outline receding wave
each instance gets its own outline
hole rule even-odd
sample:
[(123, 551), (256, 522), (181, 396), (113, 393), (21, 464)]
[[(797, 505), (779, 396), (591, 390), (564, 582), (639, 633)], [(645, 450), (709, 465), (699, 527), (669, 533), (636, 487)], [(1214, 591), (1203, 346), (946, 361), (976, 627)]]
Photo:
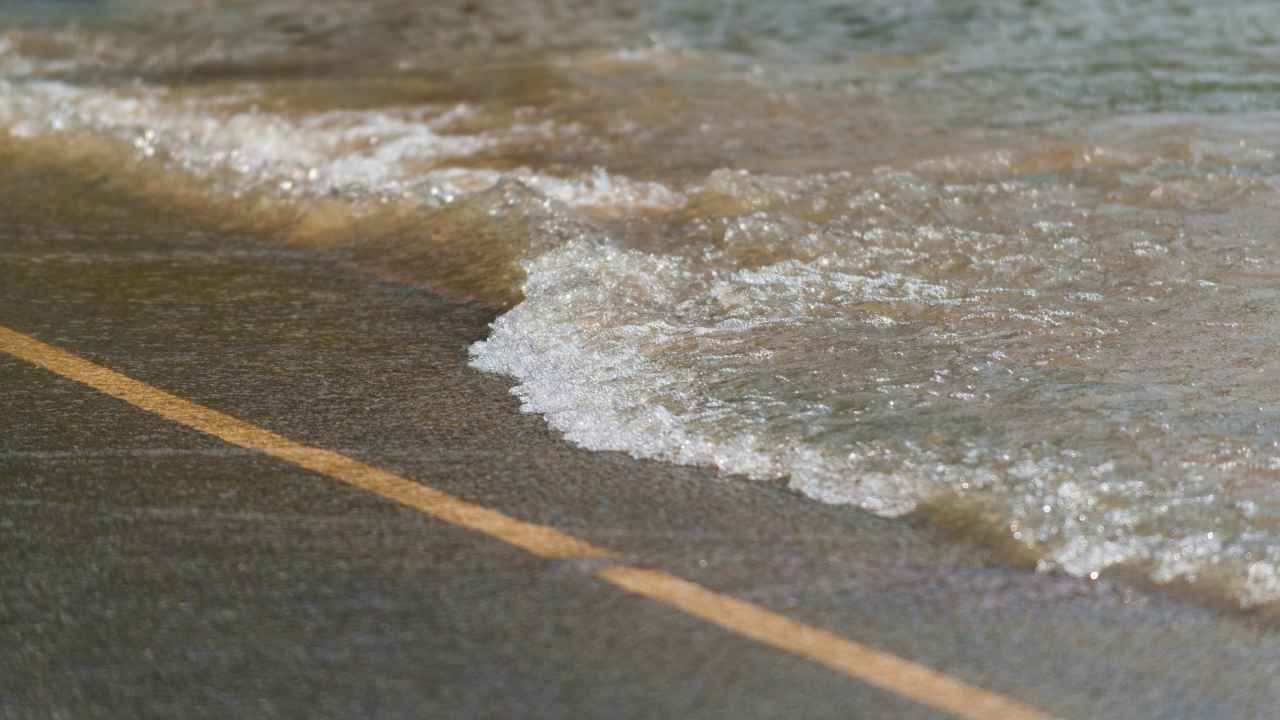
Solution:
[[(939, 50), (927, 10), (848, 19), (849, 32), (901, 55), (817, 63), (733, 43), (730, 25), (717, 25), (721, 47), (678, 42), (680, 27), (703, 28), (708, 18), (663, 8), (661, 32), (640, 32), (655, 21), (600, 3), (599, 21), (540, 46), (529, 15), (487, 50), (450, 49), (444, 34), (373, 52), (320, 12), (252, 32), (188, 36), (200, 13), (189, 7), (149, 20), (163, 31), (136, 34), (132, 26), (32, 24), (0, 33), (0, 123), (5, 151), (58, 163), (134, 193), (293, 242), (333, 248), (372, 269), (501, 311), (490, 336), (470, 349), (475, 367), (512, 376), (523, 404), (580, 445), (777, 481), (816, 499), (891, 516), (945, 509), (1028, 550), (1043, 566), (1079, 575), (1138, 570), (1154, 581), (1204, 584), (1246, 606), (1280, 602), (1280, 390), (1276, 390), (1280, 251), (1275, 242), (1280, 116), (1235, 97), (1223, 113), (1222, 93), (1142, 102), (1121, 73), (1106, 71), (1102, 91), (1129, 98), (1120, 113), (1076, 87), (1082, 71), (1067, 67), (1052, 86), (1080, 100), (1031, 121), (1016, 81), (999, 72), (981, 73), (974, 49)], [(984, 81), (987, 95), (939, 92), (948, 64)], [(742, 16), (762, 43), (784, 20), (757, 8)], [(235, 69), (218, 62), (219, 37), (240, 49)], [(386, 22), (389, 2), (367, 8), (369, 23)], [(991, 122), (1001, 108), (1017, 110), (1019, 123)], [(1084, 10), (1066, 19), (1100, 22)]]

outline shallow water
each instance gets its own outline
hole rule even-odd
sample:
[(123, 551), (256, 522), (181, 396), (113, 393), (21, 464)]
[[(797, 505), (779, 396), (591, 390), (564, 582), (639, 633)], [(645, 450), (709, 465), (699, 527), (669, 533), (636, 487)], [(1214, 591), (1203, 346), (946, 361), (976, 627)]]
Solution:
[(1139, 571), (1156, 582), (1189, 581), (1249, 607), (1280, 600), (1280, 331), (1280, 247), (1273, 239), (1280, 151), (1279, 12), (1269, 4), (954, 2), (656, 2), (509, 0), (502, 2), (189, 2), (12, 4), (0, 36), (0, 140), (8, 151), (67, 167), (151, 200), (290, 242), (333, 247), (380, 271), (505, 311), (472, 353), (475, 367), (514, 376), (523, 403), (577, 443), (782, 482), (814, 498), (890, 515), (943, 511), (985, 538), (995, 534), (1035, 555), (1042, 567), (1082, 575)]

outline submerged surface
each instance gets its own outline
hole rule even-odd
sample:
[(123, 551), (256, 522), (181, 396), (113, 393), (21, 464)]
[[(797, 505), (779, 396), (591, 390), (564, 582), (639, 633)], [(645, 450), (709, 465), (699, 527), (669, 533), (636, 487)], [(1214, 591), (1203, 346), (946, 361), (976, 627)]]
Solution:
[(942, 506), (985, 535), (994, 528), (1053, 567), (1081, 576), (1136, 567), (1156, 581), (1201, 582), (1247, 606), (1280, 601), (1280, 355), (1280, 248), (1271, 236), (1277, 221), (1280, 38), (1267, 33), (1280, 11), (1243, 0), (1212, 12), (1176, 3), (810, 3), (788, 10), (771, 3), (448, 3), (192, 2), (148, 9), (129, 3), (84, 4), (15, 15), (0, 33), (0, 139), (9, 149), (293, 242), (339, 246), (359, 261), (450, 295), (506, 309), (489, 338), (471, 349), (476, 367), (513, 375), (524, 403), (577, 443), (781, 481), (812, 497), (892, 516)]

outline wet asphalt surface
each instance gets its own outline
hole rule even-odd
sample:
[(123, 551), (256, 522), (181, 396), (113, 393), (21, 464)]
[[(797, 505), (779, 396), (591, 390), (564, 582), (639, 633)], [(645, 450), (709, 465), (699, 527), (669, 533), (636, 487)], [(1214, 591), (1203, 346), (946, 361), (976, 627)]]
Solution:
[[(1064, 718), (1272, 718), (1280, 704), (1280, 637), (1255, 622), (1110, 583), (1045, 576), (1000, 564), (981, 549), (947, 539), (921, 522), (890, 521), (810, 502), (773, 486), (568, 446), (535, 417), (520, 414), (507, 380), (468, 369), (466, 346), (484, 336), (491, 311), (445, 302), (416, 288), (383, 282), (333, 256), (273, 246), (253, 237), (205, 232), (180, 217), (48, 171), (7, 162), (0, 169), (0, 323), (150, 384), (311, 445), (332, 449), (525, 520), (549, 525), (652, 566), (1020, 699)], [(917, 718), (938, 716), (916, 705), (606, 585), (572, 563), (548, 561), (257, 453), (241, 450), (0, 354), (0, 718), (302, 717), (315, 718)]]

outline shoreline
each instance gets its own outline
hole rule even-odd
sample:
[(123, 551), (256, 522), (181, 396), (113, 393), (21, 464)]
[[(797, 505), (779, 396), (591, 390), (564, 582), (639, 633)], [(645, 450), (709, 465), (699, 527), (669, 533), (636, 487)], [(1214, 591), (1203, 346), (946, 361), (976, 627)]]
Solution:
[[(133, 156), (110, 141), (91, 141), (69, 157), (51, 156), (46, 145), (52, 140), (0, 143), (0, 158), (13, 163), (15, 170), (64, 177), (131, 206), (140, 215), (155, 214), (206, 232), (253, 239), (247, 244), (263, 251), (286, 250), (311, 254), (380, 283), (402, 283), (413, 286), (444, 302), (477, 311), (486, 319), (469, 334), (460, 359), (466, 370), (489, 377), (509, 388), (515, 384), (511, 378), (471, 370), (467, 346), (486, 337), (489, 323), (510, 307), (493, 297), (481, 300), (420, 282), (375, 251), (380, 241), (358, 242), (353, 239), (371, 223), (352, 214), (349, 206), (329, 208), (320, 200), (302, 209), (264, 193), (252, 204), (257, 214), (249, 223), (240, 209), (218, 199), (207, 182), (174, 167), (159, 175), (151, 165), (108, 175), (101, 169)], [(936, 497), (901, 518), (886, 519), (855, 507), (823, 503), (787, 486), (787, 478), (759, 481), (728, 474), (706, 466), (686, 466), (659, 460), (637, 460), (625, 453), (606, 451), (640, 463), (652, 463), (702, 474), (703, 482), (763, 485), (815, 506), (890, 523), (903, 522), (937, 536), (986, 563), (994, 563), (1013, 571), (1046, 577), (1049, 584), (1063, 579), (1088, 584), (1096, 582), (1055, 570), (1045, 573), (1036, 569), (1041, 557), (1034, 548), (1009, 537), (1001, 525), (982, 521), (982, 512), (960, 511), (946, 503), (964, 498)], [(1158, 595), (1213, 611), (1269, 631), (1280, 629), (1280, 602), (1246, 608), (1219, 584), (1182, 580), (1159, 584), (1139, 566), (1121, 565), (1103, 572), (1100, 579), (1137, 592)], [(573, 445), (540, 416), (518, 410), (519, 401), (512, 396), (513, 411), (538, 423), (555, 441), (585, 453), (596, 453)], [(379, 225), (386, 236), (394, 237), (406, 219), (396, 217)], [(146, 180), (139, 191), (137, 181)]]

